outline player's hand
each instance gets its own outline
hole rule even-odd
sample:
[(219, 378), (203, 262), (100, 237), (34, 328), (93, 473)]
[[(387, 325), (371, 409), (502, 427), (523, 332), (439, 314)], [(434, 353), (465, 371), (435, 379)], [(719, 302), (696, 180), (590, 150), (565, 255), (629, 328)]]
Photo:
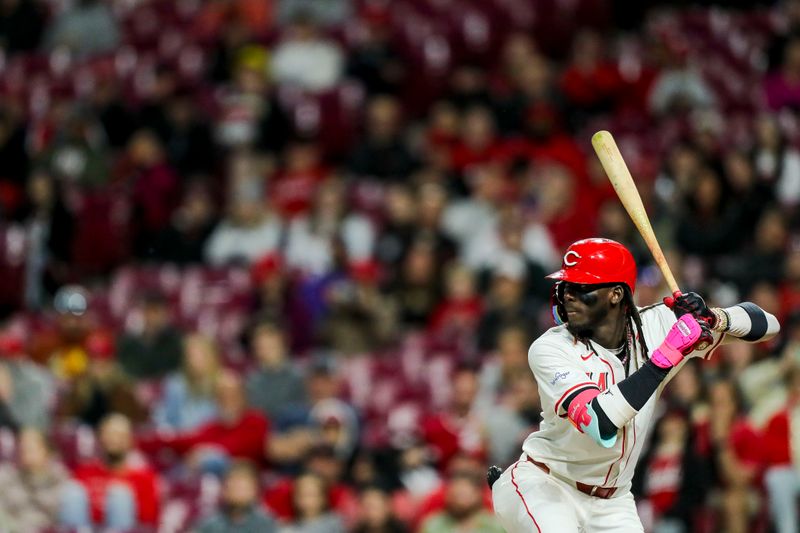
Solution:
[(694, 292), (677, 293), (671, 297), (664, 298), (664, 304), (672, 310), (677, 319), (686, 314), (691, 314), (700, 321), (705, 322), (712, 330), (715, 325), (717, 318), (707, 305), (702, 297), (698, 294)]
[(658, 366), (662, 368), (670, 368), (676, 366), (683, 360), (685, 356), (693, 351), (698, 344), (704, 331), (708, 331), (708, 326), (703, 322), (697, 320), (692, 314), (685, 314), (673, 324), (660, 346), (654, 350), (651, 356), (651, 361)]

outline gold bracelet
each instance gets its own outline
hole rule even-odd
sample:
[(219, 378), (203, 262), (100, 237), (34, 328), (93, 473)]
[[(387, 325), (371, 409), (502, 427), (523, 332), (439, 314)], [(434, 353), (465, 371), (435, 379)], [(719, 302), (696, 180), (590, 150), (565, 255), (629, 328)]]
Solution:
[(730, 317), (727, 312), (723, 309), (718, 307), (709, 308), (716, 318), (716, 323), (712, 329), (716, 331), (723, 332), (727, 332), (730, 324)]

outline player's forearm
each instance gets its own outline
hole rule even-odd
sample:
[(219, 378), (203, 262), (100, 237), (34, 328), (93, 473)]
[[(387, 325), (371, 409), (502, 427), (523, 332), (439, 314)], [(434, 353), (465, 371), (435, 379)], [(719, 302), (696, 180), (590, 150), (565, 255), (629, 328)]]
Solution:
[(776, 317), (750, 302), (745, 302), (725, 309), (713, 308), (712, 311), (718, 318), (715, 328), (737, 338), (749, 342), (759, 342), (768, 340), (776, 335), (780, 330), (780, 326)]

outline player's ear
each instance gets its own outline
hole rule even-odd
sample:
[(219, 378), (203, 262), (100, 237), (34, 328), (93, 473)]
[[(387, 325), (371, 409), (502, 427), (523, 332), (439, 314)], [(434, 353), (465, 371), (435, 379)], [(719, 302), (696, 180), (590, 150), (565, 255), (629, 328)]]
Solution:
[(624, 297), (624, 291), (621, 285), (617, 285), (612, 288), (610, 300), (613, 305), (619, 305), (623, 301)]

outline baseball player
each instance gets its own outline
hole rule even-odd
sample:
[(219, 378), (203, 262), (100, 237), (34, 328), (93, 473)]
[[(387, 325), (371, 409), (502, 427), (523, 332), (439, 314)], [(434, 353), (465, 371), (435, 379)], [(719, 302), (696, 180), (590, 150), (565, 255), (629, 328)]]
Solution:
[(633, 257), (624, 246), (614, 241), (596, 238), (577, 241), (566, 250), (561, 269), (547, 277), (557, 281), (554, 288), (554, 315), (559, 325), (548, 330), (530, 346), (528, 360), (539, 387), (544, 418), (539, 429), (525, 439), (521, 458), (501, 473), (496, 466), (488, 471), (495, 509), (508, 533), (643, 532), (630, 488), (635, 466), (654, 414), (655, 404), (664, 386), (690, 357), (708, 357), (718, 345), (731, 341), (760, 342), (773, 336), (780, 330), (776, 318), (750, 302), (724, 309), (707, 307), (701, 296), (690, 292), (648, 307), (636, 308), (633, 299), (637, 272)]

